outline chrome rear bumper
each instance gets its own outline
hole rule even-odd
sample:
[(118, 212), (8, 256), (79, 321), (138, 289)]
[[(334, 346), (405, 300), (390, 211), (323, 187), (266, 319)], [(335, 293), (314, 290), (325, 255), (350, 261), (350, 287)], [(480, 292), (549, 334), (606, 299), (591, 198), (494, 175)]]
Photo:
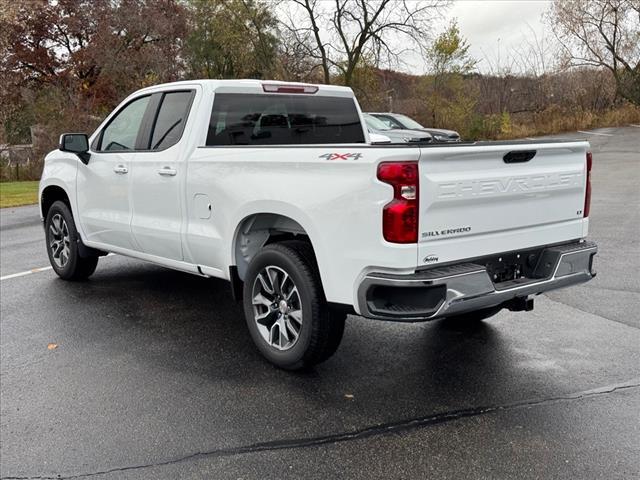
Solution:
[(542, 252), (531, 276), (494, 284), (485, 266), (474, 263), (463, 263), (420, 271), (410, 275), (398, 275), (383, 273), (371, 273), (365, 276), (358, 289), (358, 305), (362, 315), (369, 318), (400, 321), (421, 321), (445, 317), (496, 306), (521, 298), (551, 290), (590, 281), (595, 275), (592, 269), (593, 256), (598, 252), (594, 242), (581, 241), (545, 248)]

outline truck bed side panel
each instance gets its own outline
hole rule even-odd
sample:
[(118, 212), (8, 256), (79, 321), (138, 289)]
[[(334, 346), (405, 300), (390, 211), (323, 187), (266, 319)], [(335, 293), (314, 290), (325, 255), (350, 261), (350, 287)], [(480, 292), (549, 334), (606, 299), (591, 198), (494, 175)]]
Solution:
[[(196, 149), (189, 161), (186, 191), (190, 213), (186, 232), (187, 252), (194, 263), (226, 271), (229, 265), (235, 265), (234, 240), (239, 224), (250, 215), (262, 213), (275, 213), (291, 218), (304, 228), (313, 243), (327, 301), (354, 305), (354, 297), (361, 274), (368, 269), (403, 271), (408, 273), (415, 270), (417, 249), (416, 244), (400, 245), (387, 243), (382, 237), (382, 208), (393, 196), (392, 187), (376, 179), (377, 164), (382, 161), (418, 161), (419, 148), (379, 148), (367, 146), (326, 145), (303, 147), (205, 147)], [(194, 213), (195, 203), (204, 194), (211, 205), (211, 219), (201, 219)]]

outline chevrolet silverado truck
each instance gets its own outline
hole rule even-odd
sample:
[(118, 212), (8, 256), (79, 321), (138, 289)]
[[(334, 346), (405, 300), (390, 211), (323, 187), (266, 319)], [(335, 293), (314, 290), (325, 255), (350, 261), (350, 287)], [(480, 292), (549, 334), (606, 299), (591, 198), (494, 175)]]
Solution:
[(505, 308), (518, 312), (532, 309), (534, 295), (591, 280), (596, 244), (586, 240), (589, 222), (591, 154), (585, 141), (484, 142), (445, 144), (378, 144), (370, 138), (359, 106), (350, 88), (252, 80), (204, 80), (172, 83), (145, 88), (127, 97), (90, 136), (74, 133), (61, 135), (59, 148), (47, 154), (38, 195), (49, 258), (56, 275), (67, 280), (87, 279), (95, 270), (100, 256), (112, 252), (192, 274), (229, 280), (233, 297), (242, 302), (247, 327), (258, 349), (273, 365), (294, 370), (324, 361), (336, 351), (341, 340), (347, 314), (354, 313), (374, 320), (410, 322), (447, 318), (465, 322), (482, 320)]

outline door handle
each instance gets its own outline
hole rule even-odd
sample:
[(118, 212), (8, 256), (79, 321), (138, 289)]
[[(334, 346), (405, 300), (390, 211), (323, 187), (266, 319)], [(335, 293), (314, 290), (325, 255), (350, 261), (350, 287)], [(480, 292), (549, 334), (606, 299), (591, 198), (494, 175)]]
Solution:
[(174, 169), (167, 166), (164, 167), (158, 170), (158, 174), (164, 176), (175, 176), (177, 173), (178, 172)]
[(128, 173), (128, 168), (125, 166), (121, 164), (114, 167), (114, 172), (117, 174), (124, 174)]

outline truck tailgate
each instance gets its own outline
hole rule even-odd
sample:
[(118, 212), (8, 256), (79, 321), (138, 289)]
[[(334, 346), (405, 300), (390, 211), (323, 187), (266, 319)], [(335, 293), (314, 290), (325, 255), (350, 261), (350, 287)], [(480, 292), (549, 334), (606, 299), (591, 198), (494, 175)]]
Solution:
[(422, 267), (436, 264), (577, 239), (585, 237), (588, 219), (583, 218), (586, 182), (586, 153), (589, 147), (586, 141), (527, 143), (496, 143), (422, 148), (419, 164), (420, 172), (420, 201), (418, 266)]

